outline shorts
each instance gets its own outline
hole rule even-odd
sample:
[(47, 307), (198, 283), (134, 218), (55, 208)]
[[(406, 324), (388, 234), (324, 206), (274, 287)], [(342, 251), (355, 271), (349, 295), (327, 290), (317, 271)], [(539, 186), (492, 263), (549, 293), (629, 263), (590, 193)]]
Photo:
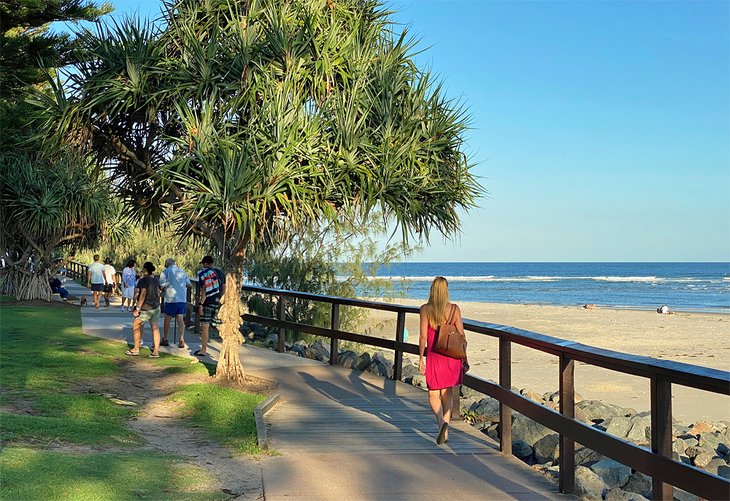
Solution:
[(207, 305), (203, 305), (203, 314), (198, 316), (201, 323), (208, 323), (212, 325), (219, 325), (218, 312), (220, 308), (220, 304), (218, 303)]
[(132, 287), (127, 287), (123, 288), (122, 295), (123, 299), (124, 298), (132, 299), (134, 296), (134, 286), (130, 286)]
[(170, 303), (165, 302), (164, 307), (164, 314), (168, 316), (184, 315), (186, 312), (186, 303), (182, 302)]
[(96, 292), (103, 292), (105, 285), (102, 283), (92, 283), (91, 286), (91, 291)]
[(143, 322), (149, 321), (156, 324), (159, 320), (160, 312), (160, 308), (158, 307), (152, 310), (140, 310), (138, 318)]
[(103, 292), (106, 293), (111, 293), (113, 290), (113, 284), (106, 284), (105, 286), (104, 284)]

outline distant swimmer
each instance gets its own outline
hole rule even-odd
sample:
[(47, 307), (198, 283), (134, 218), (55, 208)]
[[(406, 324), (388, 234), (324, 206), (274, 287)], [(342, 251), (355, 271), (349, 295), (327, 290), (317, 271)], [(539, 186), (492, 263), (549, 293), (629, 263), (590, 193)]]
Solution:
[(590, 303), (591, 304), (587, 304), (583, 305), (583, 308), (586, 309), (597, 309), (598, 307), (596, 304)]
[(667, 305), (662, 305), (661, 307), (657, 309), (657, 313), (664, 314), (672, 314), (672, 313)]

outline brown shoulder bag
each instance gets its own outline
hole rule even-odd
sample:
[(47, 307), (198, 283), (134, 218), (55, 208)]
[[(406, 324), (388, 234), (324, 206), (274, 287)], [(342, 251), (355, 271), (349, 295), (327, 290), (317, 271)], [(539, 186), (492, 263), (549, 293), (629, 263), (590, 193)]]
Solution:
[(451, 312), (449, 319), (438, 327), (434, 341), (434, 345), (431, 350), (442, 355), (457, 359), (466, 359), (467, 342), (463, 333), (461, 333), (453, 322), (453, 318), (456, 306), (452, 304)]

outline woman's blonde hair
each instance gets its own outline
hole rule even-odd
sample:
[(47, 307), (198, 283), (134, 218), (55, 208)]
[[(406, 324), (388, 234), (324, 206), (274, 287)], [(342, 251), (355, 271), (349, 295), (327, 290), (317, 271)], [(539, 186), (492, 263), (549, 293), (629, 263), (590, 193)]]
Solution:
[(430, 326), (437, 327), (446, 321), (447, 311), (446, 311), (449, 301), (448, 282), (444, 277), (436, 276), (431, 285), (428, 303), (428, 318)]

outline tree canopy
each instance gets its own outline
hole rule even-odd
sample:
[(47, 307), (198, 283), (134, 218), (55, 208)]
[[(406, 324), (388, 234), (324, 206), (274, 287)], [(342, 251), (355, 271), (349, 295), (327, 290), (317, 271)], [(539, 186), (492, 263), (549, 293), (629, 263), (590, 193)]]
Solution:
[[(107, 169), (120, 196), (147, 221), (172, 217), (183, 235), (197, 235), (211, 240), (230, 275), (222, 315), (226, 321), (220, 330), (225, 342), (241, 341), (237, 327), (240, 273), (245, 253), (252, 245), (322, 221), (333, 221), (342, 215), (360, 219), (376, 209), (401, 228), (405, 237), (427, 238), (433, 229), (449, 237), (459, 230), (459, 211), (473, 206), (480, 190), (462, 146), (468, 119), (461, 105), (445, 96), (439, 83), (414, 63), (415, 41), (404, 31), (397, 31), (382, 3), (374, 0), (263, 0), (247, 2), (228, 0), (186, 0), (165, 3), (162, 23), (129, 20), (82, 31), (76, 36), (85, 56), (73, 60), (74, 70), (65, 84), (56, 83), (54, 96), (38, 104), (49, 113), (49, 129), (58, 131), (59, 139), (93, 152), (99, 164)], [(223, 345), (234, 364), (239, 362), (230, 345)], [(219, 375), (229, 372), (219, 362)]]

